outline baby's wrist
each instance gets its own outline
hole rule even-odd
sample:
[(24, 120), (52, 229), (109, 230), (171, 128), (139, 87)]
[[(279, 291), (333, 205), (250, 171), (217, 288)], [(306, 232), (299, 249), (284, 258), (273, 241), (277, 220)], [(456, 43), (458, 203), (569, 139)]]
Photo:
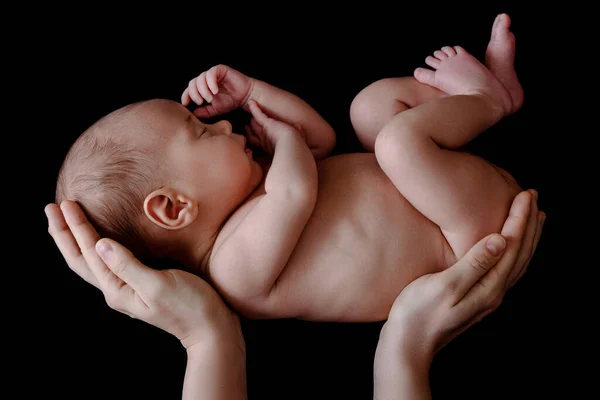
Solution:
[(249, 111), (249, 106), (248, 104), (251, 99), (259, 104), (262, 104), (260, 82), (255, 79), (251, 77), (248, 77), (250, 84), (250, 88), (247, 94), (243, 100), (240, 106), (243, 110)]

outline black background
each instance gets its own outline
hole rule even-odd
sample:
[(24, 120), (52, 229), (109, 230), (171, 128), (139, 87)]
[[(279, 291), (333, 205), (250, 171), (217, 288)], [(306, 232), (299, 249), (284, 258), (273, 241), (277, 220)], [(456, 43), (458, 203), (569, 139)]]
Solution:
[[(567, 145), (558, 115), (568, 101), (556, 94), (563, 82), (565, 48), (560, 41), (565, 26), (555, 21), (563, 10), (491, 3), (482, 6), (442, 9), (432, 4), (411, 8), (366, 4), (353, 8), (347, 6), (327, 13), (321, 8), (287, 4), (250, 13), (226, 2), (209, 9), (202, 3), (175, 10), (167, 5), (125, 16), (119, 8), (50, 9), (44, 24), (36, 25), (36, 40), (23, 50), (29, 59), (27, 89), (34, 112), (29, 116), (43, 121), (36, 137), (37, 161), (45, 167), (36, 169), (33, 231), (46, 233), (44, 206), (53, 200), (55, 179), (62, 159), (74, 139), (97, 118), (132, 101), (160, 97), (177, 100), (190, 79), (219, 62), (299, 95), (330, 121), (338, 136), (337, 153), (360, 150), (347, 115), (353, 97), (365, 86), (380, 78), (411, 75), (416, 66), (424, 66), (425, 57), (445, 45), (460, 45), (482, 60), (495, 14), (506, 11), (512, 18), (517, 41), (516, 69), (526, 94), (523, 109), (480, 136), (467, 147), (510, 171), (523, 187), (538, 189), (540, 208), (549, 215), (540, 244), (524, 278), (506, 295), (502, 307), (441, 350), (430, 369), (433, 398), (536, 398), (571, 393), (581, 385), (572, 379), (578, 367), (570, 362), (574, 342), (565, 336), (578, 330), (572, 307), (565, 302), (565, 225), (569, 217), (564, 207)], [(16, 375), (36, 377), (20, 387), (23, 394), (36, 391), (63, 399), (105, 398), (120, 399), (179, 399), (186, 362), (184, 349), (175, 338), (154, 327), (109, 309), (100, 293), (69, 270), (49, 234), (36, 242), (33, 278), (41, 287), (31, 292), (36, 308), (21, 313), (32, 328), (24, 328), (27, 346)], [(247, 344), (249, 398), (372, 399), (372, 362), (381, 324), (312, 323), (292, 320), (242, 321)]]

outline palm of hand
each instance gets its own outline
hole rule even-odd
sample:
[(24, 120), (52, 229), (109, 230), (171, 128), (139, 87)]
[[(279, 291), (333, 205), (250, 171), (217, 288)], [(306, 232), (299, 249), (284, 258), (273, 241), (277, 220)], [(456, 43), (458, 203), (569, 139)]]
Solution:
[(212, 101), (211, 104), (215, 112), (219, 114), (227, 113), (239, 107), (243, 107), (249, 95), (252, 86), (249, 79), (236, 71), (229, 69), (225, 75), (219, 83), (219, 90)]
[(145, 299), (146, 305), (152, 310), (153, 321), (147, 321), (176, 336), (187, 349), (207, 336), (219, 334), (211, 331), (217, 327), (225, 331), (236, 331), (239, 327), (239, 318), (227, 307), (213, 288), (201, 278), (193, 274), (178, 269), (162, 270), (161, 284), (157, 286), (157, 290)]

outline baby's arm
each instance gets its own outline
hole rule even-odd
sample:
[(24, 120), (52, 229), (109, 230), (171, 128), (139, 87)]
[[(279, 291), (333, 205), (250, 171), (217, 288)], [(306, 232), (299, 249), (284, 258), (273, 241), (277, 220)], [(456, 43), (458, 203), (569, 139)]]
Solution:
[(213, 254), (210, 273), (213, 281), (224, 297), (236, 308), (247, 306), (249, 302), (261, 301), (267, 298), (288, 260), (315, 206), (317, 194), (317, 171), (315, 161), (305, 142), (297, 130), (287, 124), (265, 116), (254, 101), (250, 101), (250, 109), (258, 125), (254, 132), (274, 148), (273, 160), (265, 181), (265, 193), (257, 202), (234, 231)]
[[(331, 153), (335, 146), (336, 142), (336, 137), (334, 129), (329, 124), (313, 107), (297, 96), (289, 92), (271, 85), (265, 82), (255, 79), (251, 79), (252, 83), (252, 88), (248, 99), (256, 101), (266, 113), (274, 118), (292, 125), (299, 124), (306, 135), (306, 141), (316, 160), (324, 159)], [(242, 107), (248, 111), (248, 102)]]

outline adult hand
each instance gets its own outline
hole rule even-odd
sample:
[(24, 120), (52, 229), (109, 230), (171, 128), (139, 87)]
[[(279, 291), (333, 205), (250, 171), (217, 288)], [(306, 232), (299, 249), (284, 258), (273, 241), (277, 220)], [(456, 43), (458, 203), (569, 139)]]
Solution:
[(129, 250), (111, 239), (100, 238), (77, 203), (66, 201), (60, 205), (48, 204), (45, 209), (49, 224), (49, 231), (69, 267), (82, 278), (102, 291), (109, 306), (115, 310), (144, 321), (176, 336), (187, 350), (199, 343), (230, 340), (241, 349), (245, 349), (238, 316), (228, 308), (213, 288), (198, 276), (177, 269), (161, 270), (154, 270), (140, 263)]
[(374, 399), (402, 398), (419, 399), (430, 399), (429, 368), (436, 353), (450, 341), (493, 311), (499, 306), (507, 290), (523, 276), (539, 241), (546, 214), (537, 210), (537, 194), (534, 190), (520, 193), (514, 200), (507, 219), (500, 234), (490, 234), (474, 245), (467, 254), (452, 266), (441, 272), (425, 275), (408, 284), (394, 302), (387, 320), (382, 329), (376, 351), (374, 367)]
[(441, 272), (423, 276), (410, 283), (400, 294), (394, 303), (381, 335), (395, 337), (394, 341), (404, 348), (409, 348), (412, 354), (422, 359), (430, 360), (444, 346), (457, 336), (497, 308), (501, 303), (506, 291), (516, 283), (524, 274), (539, 241), (546, 215), (537, 209), (537, 193), (533, 190), (521, 192), (514, 200), (511, 209), (500, 234), (491, 234), (476, 243), (465, 256), (452, 266)]

